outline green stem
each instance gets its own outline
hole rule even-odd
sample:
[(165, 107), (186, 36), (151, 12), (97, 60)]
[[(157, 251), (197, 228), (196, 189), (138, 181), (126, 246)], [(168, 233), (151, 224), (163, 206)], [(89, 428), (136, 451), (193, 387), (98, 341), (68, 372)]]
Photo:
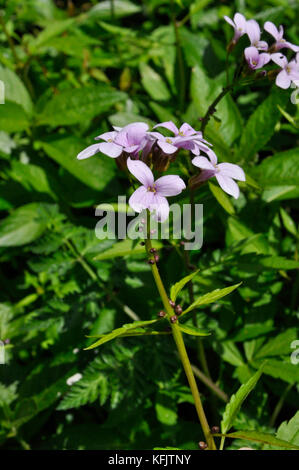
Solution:
[(201, 130), (204, 135), (205, 128), (209, 121), (211, 117), (216, 111), (216, 107), (217, 105), (221, 100), (235, 85), (235, 83), (233, 83), (223, 88), (221, 92), (215, 99), (211, 105), (209, 107), (205, 115), (202, 120), (201, 129)]
[(293, 385), (294, 384), (288, 384), (288, 385), (284, 391), (277, 404), (270, 419), (269, 426), (274, 427), (274, 425), (279, 414), (283, 406), (285, 400), (287, 396)]
[(223, 436), (221, 437), (221, 441), (220, 445), (219, 450), (223, 450), (224, 449), (225, 437)]
[(183, 55), (182, 51), (180, 33), (179, 31), (180, 23), (177, 22), (174, 11), (174, 2), (175, 1), (171, 0), (171, 17), (174, 29), (175, 35), (176, 50), (178, 67), (179, 73), (179, 85), (178, 89), (179, 93), (179, 108), (182, 113), (184, 108), (186, 88), (185, 73)]
[(4, 33), (6, 37), (10, 48), (16, 64), (17, 68), (21, 67), (20, 66), (20, 63), (19, 58), (17, 54), (13, 40), (12, 40), (6, 27), (5, 21), (3, 20), (1, 12), (0, 13), (0, 23), (3, 29)]
[[(180, 329), (178, 320), (173, 323), (169, 320), (174, 314), (172, 307), (170, 306), (168, 297), (157, 267), (155, 262), (151, 266), (152, 273), (158, 290), (168, 319), (170, 323), (174, 340), (176, 344), (181, 361), (191, 390), (199, 420), (207, 443), (210, 450), (216, 450), (216, 446), (207, 421), (193, 372), (185, 346), (182, 334)], [(148, 214), (148, 236), (145, 240), (145, 246), (149, 259), (152, 259), (151, 251), (152, 247), (151, 241), (149, 237), (149, 211)]]

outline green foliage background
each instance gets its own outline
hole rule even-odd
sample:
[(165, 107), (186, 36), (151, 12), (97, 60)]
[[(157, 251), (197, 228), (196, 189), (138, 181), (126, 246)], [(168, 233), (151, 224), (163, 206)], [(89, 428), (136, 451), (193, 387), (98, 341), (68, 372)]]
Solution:
[[(96, 204), (117, 201), (117, 195), (126, 193), (129, 184), (112, 159), (100, 155), (78, 163), (75, 156), (99, 134), (132, 121), (160, 122), (171, 119), (178, 123), (186, 121), (198, 128), (200, 118), (225, 82), (225, 47), (233, 33), (222, 17), (240, 11), (263, 24), (267, 19), (286, 26), (287, 38), (298, 45), (298, 1), (268, 0), (262, 4), (255, 0), (230, 2), (203, 0), (94, 1), (10, 0), (0, 2), (3, 14), (0, 19), (0, 79), (5, 83), (5, 104), (0, 104), (0, 279), (1, 283), (0, 340), (5, 341), (6, 365), (0, 365), (0, 446), (5, 449), (150, 449), (161, 446), (195, 449), (202, 436), (194, 411), (192, 399), (170, 336), (122, 338), (94, 350), (82, 351), (92, 342), (86, 336), (103, 334), (132, 320), (132, 309), (142, 321), (154, 318), (161, 308), (142, 247), (132, 248), (131, 242), (98, 241), (94, 234)], [(197, 201), (204, 203), (204, 245), (200, 251), (191, 253), (191, 261), (200, 272), (193, 278), (196, 296), (243, 281), (243, 285), (229, 296), (197, 310), (200, 327), (212, 330), (212, 336), (203, 339), (212, 378), (225, 393), (230, 396), (267, 360), (262, 378), (239, 412), (233, 429), (272, 432), (295, 415), (298, 401), (299, 366), (290, 363), (291, 343), (298, 338), (298, 209), (299, 187), (298, 107), (290, 102), (291, 90), (280, 90), (266, 79), (255, 86), (237, 89), (233, 97), (224, 98), (205, 132), (220, 160), (238, 163), (246, 170), (247, 182), (238, 201), (228, 199), (216, 185), (207, 185), (197, 193)], [(164, 242), (160, 255), (161, 272), (168, 288), (182, 277), (182, 249), (174, 242)], [(199, 382), (210, 424), (219, 425), (226, 404)], [(298, 418), (279, 427), (278, 437), (298, 445)], [(199, 366), (195, 338), (185, 336), (193, 365)], [(191, 14), (180, 28), (180, 48), (176, 47), (172, 15), (180, 20)], [(66, 380), (79, 371), (84, 377), (70, 388)], [(188, 306), (187, 288), (180, 293), (180, 304)], [(188, 177), (183, 158), (174, 164)], [(246, 442), (239, 439), (227, 443), (236, 449)], [(179, 73), (178, 63), (183, 64), (184, 73)]]

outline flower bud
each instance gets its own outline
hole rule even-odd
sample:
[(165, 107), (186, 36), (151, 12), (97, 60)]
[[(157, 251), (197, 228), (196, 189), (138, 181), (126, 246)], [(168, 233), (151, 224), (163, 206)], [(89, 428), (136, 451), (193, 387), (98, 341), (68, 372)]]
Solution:
[(175, 302), (169, 299), (169, 303), (172, 308), (176, 307), (175, 306)]
[(158, 317), (162, 318), (166, 316), (166, 311), (165, 313), (162, 309), (158, 314)]
[(219, 426), (213, 426), (211, 429), (211, 433), (213, 434), (221, 432), (220, 431), (220, 430)]
[(176, 313), (178, 316), (182, 314), (183, 310), (181, 306), (180, 305), (176, 305), (174, 309)]
[(174, 315), (170, 317), (170, 319), (171, 323), (175, 323), (177, 320), (178, 319), (176, 315)]
[(199, 448), (202, 450), (208, 449), (206, 448), (208, 447), (206, 442), (202, 441), (201, 440), (198, 444)]

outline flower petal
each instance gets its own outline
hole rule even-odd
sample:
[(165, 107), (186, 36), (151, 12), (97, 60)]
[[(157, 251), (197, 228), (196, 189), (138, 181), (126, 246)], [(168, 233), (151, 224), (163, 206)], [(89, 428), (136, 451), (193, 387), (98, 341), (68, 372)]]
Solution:
[(243, 14), (237, 13), (234, 16), (234, 21), (236, 26), (238, 30), (241, 30), (244, 34), (246, 30), (246, 23), (247, 23), (246, 19)]
[(215, 168), (208, 158), (199, 156), (192, 159), (192, 164), (202, 169), (211, 170), (215, 171)]
[(171, 154), (175, 153), (178, 149), (173, 145), (164, 141), (165, 140), (158, 140), (157, 143), (159, 147), (163, 150), (163, 152), (167, 154)]
[(131, 208), (138, 213), (139, 213), (144, 209), (150, 208), (154, 201), (154, 193), (150, 191), (149, 192), (145, 186), (140, 186), (130, 197), (128, 202)]
[(116, 137), (117, 133), (116, 131), (110, 131), (112, 132), (107, 132), (100, 135), (96, 137), (95, 136), (95, 140), (105, 140), (106, 142), (110, 140), (110, 141), (114, 141), (115, 137)]
[(239, 188), (237, 184), (234, 180), (227, 176), (222, 175), (221, 173), (217, 173), (215, 176), (220, 186), (223, 190), (224, 191), (230, 195), (232, 195), (236, 200), (239, 196), (239, 192), (240, 194)]
[(158, 127), (162, 127), (167, 129), (174, 133), (176, 136), (179, 132), (179, 131), (176, 125), (171, 121), (166, 121), (168, 122), (163, 122), (156, 125), (152, 128), (154, 129)]
[(276, 26), (272, 22), (268, 21), (264, 23), (264, 29), (270, 34), (277, 40), (279, 39), (279, 32)]
[(188, 123), (183, 123), (180, 128), (178, 132), (184, 136), (190, 136), (195, 135), (197, 134), (197, 130), (196, 132)]
[(220, 170), (220, 174), (237, 180), (244, 181), (246, 180), (245, 174), (242, 168), (236, 164), (226, 163), (227, 162), (218, 164), (218, 169)]
[(183, 180), (177, 175), (167, 175), (159, 178), (155, 181), (155, 185), (157, 192), (158, 195), (165, 196), (174, 196), (180, 194), (186, 187), (186, 186)]
[(120, 156), (123, 150), (122, 147), (114, 143), (103, 142), (97, 145), (99, 145), (99, 150), (106, 155), (112, 158), (116, 158)]
[(231, 18), (227, 17), (229, 16), (224, 16), (225, 21), (230, 24), (234, 29), (235, 27), (235, 25)]
[(259, 25), (255, 20), (251, 19), (252, 20), (248, 20), (246, 24), (246, 32), (251, 42), (251, 44), (255, 46), (260, 40), (260, 29)]
[(152, 172), (148, 166), (143, 162), (138, 160), (133, 160), (129, 158), (128, 157), (127, 164), (129, 170), (136, 178), (139, 181), (147, 188), (152, 186), (154, 182), (154, 178)]
[(285, 70), (284, 69), (277, 75), (276, 80), (276, 85), (280, 87), (281, 88), (286, 89), (290, 87), (291, 83), (291, 79)]
[(169, 206), (168, 202), (166, 198), (158, 194), (155, 194), (153, 203), (149, 206), (149, 210), (152, 211), (150, 212), (155, 211), (155, 219), (160, 222), (164, 222), (168, 218), (169, 214)]
[(100, 144), (92, 144), (86, 148), (77, 155), (77, 159), (82, 160), (90, 157), (94, 155), (100, 151), (100, 147), (99, 149)]
[(288, 63), (287, 59), (283, 54), (279, 53), (273, 53), (275, 54), (271, 54), (271, 60), (281, 67), (282, 68), (284, 68)]

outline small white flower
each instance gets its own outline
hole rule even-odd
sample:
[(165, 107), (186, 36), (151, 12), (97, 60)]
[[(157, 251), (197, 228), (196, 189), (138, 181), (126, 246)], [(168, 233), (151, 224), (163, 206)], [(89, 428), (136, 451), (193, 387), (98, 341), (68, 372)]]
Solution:
[(78, 373), (77, 373), (72, 376), (68, 378), (66, 382), (68, 386), (70, 386), (79, 381), (82, 379), (82, 374)]

